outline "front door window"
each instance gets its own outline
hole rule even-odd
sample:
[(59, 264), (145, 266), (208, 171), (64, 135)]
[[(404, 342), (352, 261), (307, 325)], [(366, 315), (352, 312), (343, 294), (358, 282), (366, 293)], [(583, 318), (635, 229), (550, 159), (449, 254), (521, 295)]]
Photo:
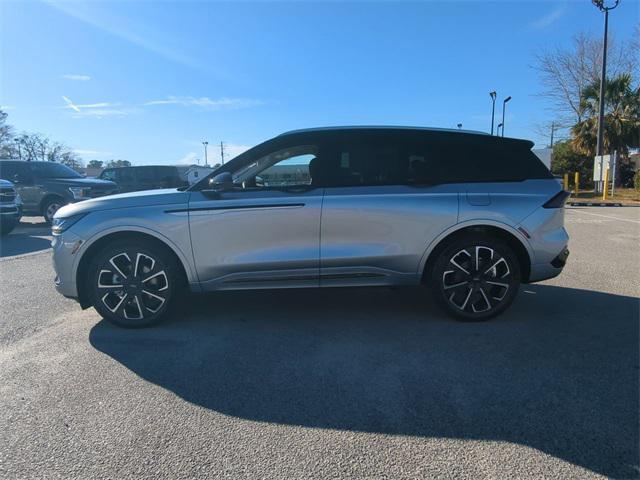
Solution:
[(318, 147), (311, 145), (305, 146), (296, 146), (279, 150), (264, 156), (234, 174), (234, 183), (241, 185), (243, 189), (266, 188), (276, 188), (302, 186), (317, 185), (315, 171), (319, 166)]

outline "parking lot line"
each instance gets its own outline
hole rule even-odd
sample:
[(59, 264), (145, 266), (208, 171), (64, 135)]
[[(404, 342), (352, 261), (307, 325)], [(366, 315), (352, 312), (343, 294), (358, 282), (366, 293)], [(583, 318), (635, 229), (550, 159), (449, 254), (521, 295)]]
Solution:
[(611, 216), (609, 215), (599, 214), (591, 212), (586, 212), (582, 210), (578, 209), (569, 209), (569, 211), (573, 211), (581, 213), (587, 215), (602, 217), (614, 220), (629, 222), (633, 223), (640, 224), (640, 220), (627, 219)]

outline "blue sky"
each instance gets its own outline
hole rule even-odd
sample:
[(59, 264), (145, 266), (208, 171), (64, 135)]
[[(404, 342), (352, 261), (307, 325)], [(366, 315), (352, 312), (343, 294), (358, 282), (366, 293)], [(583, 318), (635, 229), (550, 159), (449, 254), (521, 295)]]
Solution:
[[(201, 140), (209, 140), (210, 161), (220, 157), (215, 144), (225, 140), (229, 156), (284, 131), (313, 126), (361, 124), (416, 125), (455, 128), (458, 122), (466, 129), (486, 130), (490, 129), (490, 90), (497, 90), (500, 100), (509, 94), (505, 134), (544, 142), (534, 127), (554, 118), (537, 94), (541, 88), (536, 71), (532, 67), (537, 50), (568, 43), (579, 30), (601, 35), (602, 15), (586, 0), (567, 2), (314, 2), (64, 2), (0, 1), (0, 102), (16, 129), (41, 132), (76, 149), (84, 159), (125, 158), (136, 164), (190, 163), (203, 157)], [(628, 38), (640, 17), (638, 1), (624, 0), (610, 18), (610, 30), (619, 38)]]

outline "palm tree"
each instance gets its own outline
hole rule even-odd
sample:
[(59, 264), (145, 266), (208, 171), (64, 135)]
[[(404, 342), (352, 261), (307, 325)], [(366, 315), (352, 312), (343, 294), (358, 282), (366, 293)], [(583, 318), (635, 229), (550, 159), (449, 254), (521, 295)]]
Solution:
[[(633, 86), (631, 74), (624, 74), (605, 82), (605, 116), (603, 140), (603, 150), (610, 153), (615, 150), (625, 157), (628, 152), (628, 147), (640, 145), (640, 88)], [(572, 126), (572, 144), (577, 151), (591, 157), (595, 156), (596, 150), (599, 103), (599, 81), (585, 88), (582, 93), (581, 104), (585, 112), (585, 119)]]

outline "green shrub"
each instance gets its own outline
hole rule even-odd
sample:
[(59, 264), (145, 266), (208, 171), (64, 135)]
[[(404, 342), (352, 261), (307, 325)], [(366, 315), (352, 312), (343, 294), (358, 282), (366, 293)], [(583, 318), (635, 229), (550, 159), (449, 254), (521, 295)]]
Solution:
[(580, 172), (580, 189), (586, 189), (593, 188), (593, 159), (579, 153), (575, 151), (570, 141), (563, 141), (555, 144), (551, 164), (551, 172), (557, 175), (569, 174), (571, 185), (573, 181), (574, 172)]

